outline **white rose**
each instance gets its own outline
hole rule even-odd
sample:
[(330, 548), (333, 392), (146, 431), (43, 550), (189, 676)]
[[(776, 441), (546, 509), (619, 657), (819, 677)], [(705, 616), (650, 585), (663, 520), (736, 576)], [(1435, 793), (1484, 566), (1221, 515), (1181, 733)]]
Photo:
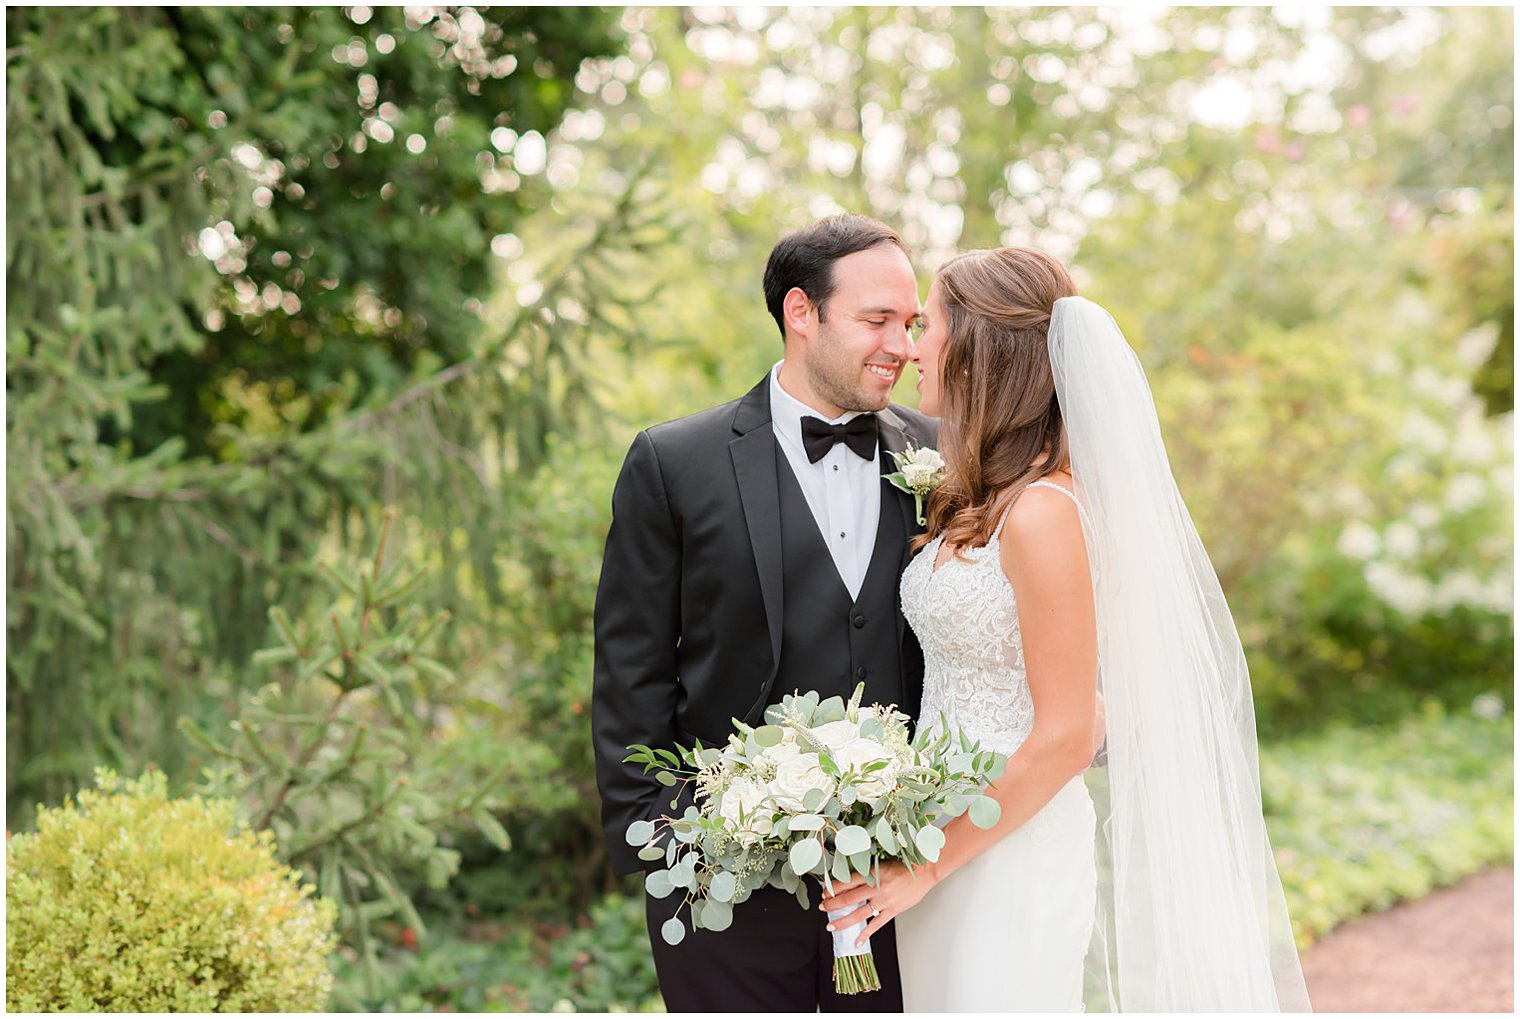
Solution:
[(920, 463), (909, 463), (904, 466), (902, 471), (905, 483), (911, 488), (917, 489), (928, 488), (932, 483), (935, 470), (931, 465)]
[(916, 451), (913, 462), (927, 466), (933, 471), (939, 471), (944, 470), (946, 465), (943, 458), (936, 449), (925, 448)]
[(807, 810), (803, 799), (810, 790), (819, 789), (827, 799), (834, 792), (834, 780), (823, 771), (817, 755), (809, 753), (799, 755), (780, 764), (775, 779), (770, 783), (769, 792), (776, 804), (784, 810), (795, 813)]
[(836, 721), (822, 724), (812, 729), (814, 736), (832, 752), (837, 749), (860, 737), (859, 725), (844, 718)]
[(774, 822), (773, 813), (768, 804), (769, 791), (765, 785), (754, 780), (741, 778), (734, 781), (725, 791), (719, 806), (719, 813), (726, 823), (725, 827), (742, 845), (750, 845), (772, 833)]
[(788, 729), (782, 742), (763, 749), (761, 753), (762, 761), (778, 766), (797, 757), (801, 752), (795, 741), (795, 734)]
[[(838, 749), (833, 756), (841, 771), (854, 776), (851, 781), (860, 799), (873, 809), (897, 786), (897, 768), (894, 756), (881, 744), (869, 739), (858, 738)], [(889, 761), (886, 766), (867, 775), (863, 774), (864, 766), (878, 761)]]

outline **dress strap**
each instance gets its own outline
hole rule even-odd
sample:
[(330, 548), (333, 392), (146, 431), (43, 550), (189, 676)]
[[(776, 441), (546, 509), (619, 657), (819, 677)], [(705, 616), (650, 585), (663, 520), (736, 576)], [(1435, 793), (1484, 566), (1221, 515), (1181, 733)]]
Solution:
[[(1043, 487), (1050, 488), (1062, 493), (1072, 500), (1082, 517), (1086, 519), (1086, 511), (1074, 492), (1058, 484), (1043, 480), (1037, 480), (1027, 485), (1025, 490), (1035, 487)], [(992, 540), (997, 541), (1014, 503), (1010, 502), (1009, 506), (1005, 509), (997, 524), (992, 536)]]
[[(1027, 485), (1025, 489), (1036, 487), (1044, 487), (1053, 489), (1062, 493), (1072, 500), (1076, 506), (1081, 516), (1086, 517), (1086, 512), (1074, 492), (1058, 484), (1043, 480), (1037, 480)], [(989, 543), (998, 540), (1009, 513), (1010, 513), (1014, 502), (1010, 502), (1001, 515), (993, 533)]]
[(1064, 494), (1072, 500), (1080, 509), (1081, 505), (1074, 492), (1058, 484), (1043, 480), (1038, 480), (1025, 487), (1045, 487), (1053, 489)]

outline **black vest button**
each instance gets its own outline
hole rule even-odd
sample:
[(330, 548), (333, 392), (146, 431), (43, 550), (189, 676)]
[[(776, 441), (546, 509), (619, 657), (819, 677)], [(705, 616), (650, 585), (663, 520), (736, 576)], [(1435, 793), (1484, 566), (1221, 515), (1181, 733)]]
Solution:
[(866, 667), (862, 666), (857, 668), (856, 673), (857, 678), (864, 679), (867, 677), (867, 671)]
[(861, 615), (855, 615), (852, 620), (853, 624), (856, 628), (863, 628), (867, 621), (865, 616)]

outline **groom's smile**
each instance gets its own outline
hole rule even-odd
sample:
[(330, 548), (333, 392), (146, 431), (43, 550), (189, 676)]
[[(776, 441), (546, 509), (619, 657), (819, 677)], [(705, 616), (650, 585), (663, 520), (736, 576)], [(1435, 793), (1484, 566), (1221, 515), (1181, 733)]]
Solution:
[(920, 313), (915, 275), (907, 258), (897, 246), (881, 245), (840, 258), (833, 264), (833, 293), (798, 322), (797, 336), (807, 391), (793, 391), (798, 376), (783, 366), (782, 386), (831, 420), (846, 412), (872, 412), (884, 409), (912, 351), (910, 333)]

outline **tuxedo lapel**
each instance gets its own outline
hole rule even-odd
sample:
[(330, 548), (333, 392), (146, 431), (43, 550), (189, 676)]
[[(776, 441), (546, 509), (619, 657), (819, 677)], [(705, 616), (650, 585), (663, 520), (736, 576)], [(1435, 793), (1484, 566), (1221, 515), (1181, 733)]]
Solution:
[[(881, 473), (884, 475), (896, 472), (897, 468), (890, 454), (894, 452), (904, 452), (910, 442), (901, 420), (889, 408), (878, 414)], [(916, 520), (913, 497), (885, 480), (882, 480), (882, 497), (893, 501), (902, 517), (903, 531), (910, 539), (922, 531)], [(905, 570), (911, 558), (908, 541), (904, 541), (901, 552), (898, 574)], [(905, 620), (899, 603), (896, 618), (899, 642), (904, 637)]]
[(735, 414), (733, 427), (738, 436), (728, 443), (760, 584), (772, 654), (772, 673), (780, 661), (783, 617), (783, 570), (780, 504), (777, 477), (777, 451), (771, 424), (769, 376), (741, 400)]
[[(880, 461), (881, 471), (884, 476), (898, 470), (890, 454), (894, 452), (902, 453), (906, 450), (910, 441), (900, 419), (888, 409), (878, 413), (880, 445)], [(917, 523), (912, 496), (884, 480), (883, 496), (890, 495), (902, 516), (905, 533), (911, 537), (921, 532), (922, 528)], [(910, 558), (906, 543), (903, 549), (900, 569), (905, 569)]]

